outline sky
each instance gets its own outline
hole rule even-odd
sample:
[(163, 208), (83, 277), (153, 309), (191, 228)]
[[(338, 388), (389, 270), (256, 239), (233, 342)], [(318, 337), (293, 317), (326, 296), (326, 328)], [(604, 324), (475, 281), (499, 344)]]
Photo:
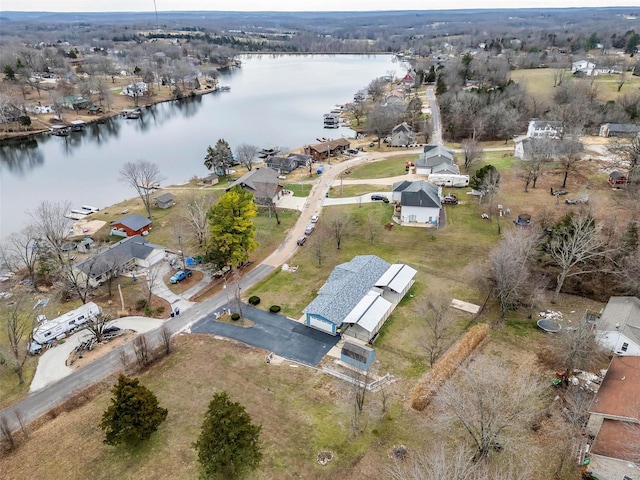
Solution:
[[(579, 7), (606, 7), (619, 6), (640, 7), (639, 0), (493, 0), (449, 0), (445, 2), (428, 2), (424, 0), (257, 0), (210, 1), (203, 0), (156, 0), (158, 11), (221, 10), (246, 11), (351, 11), (453, 9), (504, 8), (556, 8)], [(47, 0), (0, 0), (0, 11), (35, 11), (80, 12), (143, 11), (154, 11), (154, 0), (65, 0), (58, 2)]]

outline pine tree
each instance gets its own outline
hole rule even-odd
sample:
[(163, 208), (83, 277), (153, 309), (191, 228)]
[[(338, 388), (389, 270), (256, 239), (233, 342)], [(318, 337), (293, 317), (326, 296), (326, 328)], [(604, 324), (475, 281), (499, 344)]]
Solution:
[(246, 412), (243, 406), (230, 400), (226, 392), (215, 394), (208, 408), (199, 438), (195, 444), (201, 469), (201, 478), (226, 480), (239, 479), (258, 466), (262, 458), (262, 453), (259, 438), (261, 427), (252, 423), (251, 418)]
[(99, 427), (105, 431), (105, 444), (116, 445), (123, 443), (130, 445), (136, 445), (150, 437), (151, 434), (157, 430), (159, 426), (166, 418), (168, 410), (159, 406), (157, 398), (154, 393), (139, 383), (139, 379), (133, 379), (121, 374), (116, 385), (112, 389), (113, 397), (110, 405), (104, 413)]

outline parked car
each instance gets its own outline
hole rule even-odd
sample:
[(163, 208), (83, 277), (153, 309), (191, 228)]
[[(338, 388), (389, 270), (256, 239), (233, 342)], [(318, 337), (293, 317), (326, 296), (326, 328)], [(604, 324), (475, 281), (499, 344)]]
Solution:
[(379, 194), (372, 194), (371, 196), (371, 200), (374, 201), (384, 201), (385, 198), (387, 198), (383, 195)]
[(297, 245), (302, 246), (306, 242), (307, 238), (306, 236), (300, 236), (297, 241)]
[(228, 272), (230, 271), (232, 267), (230, 266), (224, 266), (224, 267), (213, 274), (214, 279), (215, 278), (219, 278), (223, 276)]
[(174, 275), (170, 277), (170, 283), (175, 284), (191, 276), (193, 272), (189, 269), (184, 269), (186, 270), (178, 270)]
[(308, 224), (305, 229), (305, 232), (303, 232), (307, 235), (310, 235), (314, 230), (315, 229), (315, 225), (313, 224)]
[(311, 218), (311, 223), (317, 223), (319, 219), (319, 214), (314, 214)]
[(347, 148), (347, 153), (352, 154), (354, 155), (359, 153), (359, 150), (351, 148), (349, 148), (348, 150)]
[(456, 196), (452, 194), (448, 194), (443, 198), (442, 203), (446, 205), (454, 205), (458, 204), (458, 200)]

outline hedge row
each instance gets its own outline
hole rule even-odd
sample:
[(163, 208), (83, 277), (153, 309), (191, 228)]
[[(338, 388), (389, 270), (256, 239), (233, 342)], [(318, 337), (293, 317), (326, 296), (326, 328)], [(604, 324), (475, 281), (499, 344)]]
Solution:
[(428, 406), (432, 396), (436, 393), (437, 389), (441, 386), (454, 374), (458, 367), (468, 358), (478, 345), (482, 342), (489, 332), (489, 327), (485, 324), (480, 324), (473, 327), (440, 358), (429, 372), (422, 377), (414, 388), (412, 394), (411, 407), (416, 410), (422, 411)]

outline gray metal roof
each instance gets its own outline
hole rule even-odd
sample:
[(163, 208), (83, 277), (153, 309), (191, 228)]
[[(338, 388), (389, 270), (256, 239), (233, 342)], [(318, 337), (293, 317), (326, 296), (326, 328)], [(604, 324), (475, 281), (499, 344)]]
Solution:
[(152, 223), (149, 219), (141, 215), (137, 214), (133, 214), (116, 221), (110, 223), (114, 225), (120, 224), (126, 226), (132, 230), (137, 231), (147, 226)]
[(270, 168), (258, 168), (247, 173), (225, 188), (225, 191), (228, 191), (236, 186), (240, 186), (252, 190), (256, 198), (272, 198), (276, 193), (279, 185), (278, 172)]
[(336, 266), (327, 279), (326, 283), (320, 288), (318, 295), (303, 311), (304, 313), (315, 314), (321, 316), (336, 325), (340, 325), (347, 316), (367, 293), (375, 283), (386, 271), (390, 267), (389, 263), (374, 255), (361, 255), (355, 257), (349, 262)]
[(441, 203), (439, 195), (439, 187), (431, 183), (424, 180), (414, 181), (413, 183), (402, 191), (401, 196), (401, 206), (410, 206), (439, 208), (441, 207)]
[(176, 197), (172, 194), (167, 192), (157, 196), (155, 198), (157, 201), (162, 203), (165, 202), (173, 201), (175, 198)]
[(386, 287), (396, 292), (403, 292), (406, 287), (410, 285), (417, 272), (415, 269), (405, 264), (393, 264), (375, 284), (378, 287)]
[(610, 132), (633, 133), (640, 132), (640, 125), (632, 124), (616, 124), (612, 123), (607, 125)]
[(426, 145), (424, 148), (424, 153), (421, 154), (415, 162), (417, 167), (431, 167), (445, 162), (451, 164), (454, 162), (454, 151), (442, 145)]
[(412, 182), (408, 180), (405, 180), (393, 183), (392, 187), (392, 191), (395, 192), (401, 192), (405, 189), (412, 184)]
[[(604, 310), (600, 319), (597, 323), (597, 330), (604, 331), (619, 331), (635, 342), (640, 346), (640, 300), (636, 297), (623, 296), (619, 297), (611, 297)], [(620, 328), (615, 328), (617, 324)]]
[(80, 270), (84, 274), (94, 278), (126, 264), (133, 259), (139, 259), (144, 260), (156, 249), (164, 249), (164, 247), (157, 245), (151, 243), (140, 235), (130, 237), (126, 238), (110, 246), (96, 254), (74, 265), (74, 269)]
[(443, 173), (460, 174), (459, 169), (457, 165), (445, 162), (439, 164), (432, 167), (431, 173), (437, 174)]

